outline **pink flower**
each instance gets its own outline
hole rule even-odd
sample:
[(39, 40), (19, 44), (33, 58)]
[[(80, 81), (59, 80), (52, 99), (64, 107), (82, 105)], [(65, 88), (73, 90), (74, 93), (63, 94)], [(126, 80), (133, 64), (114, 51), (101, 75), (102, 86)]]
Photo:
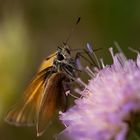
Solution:
[[(139, 52), (137, 58), (135, 61), (131, 59), (127, 59), (122, 52), (116, 53), (114, 56), (112, 47), (108, 50), (110, 50), (113, 60), (113, 65), (107, 65), (105, 66), (102, 62), (102, 69), (97, 72), (89, 81), (89, 82), (85, 87), (84, 91), (80, 93), (83, 97), (75, 100), (75, 105), (66, 112), (60, 114), (60, 119), (66, 127), (63, 132), (59, 133), (58, 139), (64, 139), (64, 136), (71, 140), (124, 140), (127, 138), (128, 134), (132, 128), (133, 125), (132, 120), (135, 120), (135, 116), (140, 113), (140, 56)], [(93, 73), (89, 71), (90, 75)]]

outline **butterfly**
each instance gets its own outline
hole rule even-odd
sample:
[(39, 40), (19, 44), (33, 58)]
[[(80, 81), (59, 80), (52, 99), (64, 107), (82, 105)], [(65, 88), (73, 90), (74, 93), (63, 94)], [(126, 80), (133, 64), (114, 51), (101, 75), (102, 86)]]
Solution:
[(71, 52), (69, 46), (65, 43), (63, 43), (63, 47), (58, 47), (57, 51), (52, 54), (45, 59), (42, 63), (36, 74), (23, 95), (22, 100), (11, 109), (8, 113), (5, 119), (7, 123), (13, 124), (17, 126), (22, 126), (26, 125), (29, 126), (36, 125), (37, 135), (38, 136), (40, 136), (45, 132), (46, 128), (49, 124), (51, 119), (54, 115), (56, 111), (59, 107), (62, 111), (66, 111), (67, 107), (67, 97), (65, 93), (66, 92), (70, 90), (71, 82), (72, 82), (74, 77), (76, 77), (77, 65), (75, 60), (76, 59), (71, 56)]

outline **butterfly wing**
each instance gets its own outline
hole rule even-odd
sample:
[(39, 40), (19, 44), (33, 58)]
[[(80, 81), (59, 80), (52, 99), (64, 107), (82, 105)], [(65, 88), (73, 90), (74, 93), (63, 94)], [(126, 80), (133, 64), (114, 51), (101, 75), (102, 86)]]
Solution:
[[(21, 102), (14, 106), (8, 113), (5, 119), (8, 123), (16, 125), (33, 125), (35, 122), (35, 116), (39, 106), (39, 104), (41, 97), (43, 91), (45, 86), (45, 81), (48, 79), (45, 79), (46, 72), (44, 75), (40, 74), (34, 79), (25, 92), (25, 93)], [(48, 74), (49, 76), (49, 73)]]
[(55, 52), (49, 56), (44, 60), (39, 69), (39, 73), (40, 72), (46, 69), (47, 68), (52, 66), (53, 64), (54, 59), (56, 58), (56, 54), (58, 53)]
[[(27, 88), (22, 99), (20, 103), (13, 107), (8, 113), (5, 119), (8, 123), (16, 125), (32, 125), (34, 124), (36, 120), (37, 112), (39, 109), (39, 107), (43, 92), (46, 84), (50, 76), (53, 72), (52, 68), (54, 67), (52, 66), (54, 59), (54, 55), (52, 55), (42, 62), (40, 69), (36, 75), (35, 76), (31, 83)], [(48, 61), (48, 62), (45, 61), (49, 60)]]
[(66, 97), (65, 92), (63, 86), (63, 82), (66, 77), (65, 76), (63, 73), (56, 73), (52, 74), (50, 78), (49, 78), (45, 89), (46, 89), (44, 93), (44, 96), (42, 96), (42, 102), (41, 100), (40, 110), (38, 115), (37, 126), (37, 134), (38, 136), (42, 135), (46, 128), (50, 122), (50, 121), (55, 113), (55, 112), (60, 106), (61, 105), (63, 104), (65, 109), (66, 101)]

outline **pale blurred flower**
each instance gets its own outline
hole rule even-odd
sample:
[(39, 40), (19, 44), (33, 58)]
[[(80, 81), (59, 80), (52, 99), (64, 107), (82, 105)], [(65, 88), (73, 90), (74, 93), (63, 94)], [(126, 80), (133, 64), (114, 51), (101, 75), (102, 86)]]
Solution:
[[(112, 48), (108, 49), (110, 50), (113, 60), (113, 65), (107, 65), (105, 66), (102, 62), (102, 69), (97, 72), (95, 77), (94, 75), (84, 89), (85, 90), (80, 93), (83, 97), (75, 100), (75, 105), (66, 112), (60, 114), (60, 119), (66, 127), (64, 131), (59, 134), (58, 139), (62, 139), (66, 137), (71, 140), (124, 140), (126, 139), (134, 124), (133, 123), (136, 118), (136, 115), (140, 117), (139, 112), (140, 114), (140, 54), (138, 54), (136, 61), (131, 59), (127, 59), (122, 52), (116, 53), (114, 56)], [(89, 71), (90, 75), (93, 74)]]

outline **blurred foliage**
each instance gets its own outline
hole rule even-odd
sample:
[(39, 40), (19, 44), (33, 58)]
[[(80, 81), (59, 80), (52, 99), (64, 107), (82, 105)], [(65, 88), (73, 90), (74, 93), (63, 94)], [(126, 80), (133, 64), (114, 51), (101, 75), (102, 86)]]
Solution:
[(18, 91), (20, 87), (18, 84), (22, 74), (26, 73), (24, 72), (27, 61), (27, 57), (28, 53), (27, 54), (28, 40), (26, 30), (26, 29), (23, 24), (25, 24), (24, 23), (21, 18), (22, 17), (13, 17), (12, 19), (9, 17), (4, 20), (4, 23), (1, 24), (0, 29), (0, 104), (1, 102), (0, 111), (0, 118), (3, 111), (3, 105), (6, 105), (8, 100), (12, 97), (15, 96), (16, 92)]
[(140, 121), (139, 117), (140, 119), (140, 114), (138, 113), (131, 113), (135, 116), (133, 117), (132, 117), (131, 121), (129, 123), (130, 129), (128, 135), (128, 140), (135, 140), (133, 139), (139, 140), (140, 138)]
[[(96, 54), (100, 57), (103, 57), (106, 63), (111, 63), (109, 52), (107, 51), (108, 47), (113, 46), (113, 42), (117, 41), (127, 56), (134, 57), (135, 54), (127, 49), (130, 46), (138, 50), (140, 45), (139, 35), (140, 37), (140, 0), (129, 1), (131, 0), (103, 0), (105, 1), (91, 0), (68, 1), (62, 0), (58, 1), (54, 0), (11, 0), (1, 0), (0, 3), (0, 119), (1, 117), (0, 126), (0, 140), (31, 139), (36, 139), (35, 128), (19, 128), (5, 124), (3, 121), (4, 115), (13, 104), (17, 102), (18, 98), (20, 98), (25, 88), (28, 84), (42, 60), (44, 58), (51, 53), (56, 50), (57, 46), (61, 45), (62, 42), (65, 41), (73, 26), (77, 18), (81, 15), (82, 19), (74, 32), (68, 43), (73, 48), (83, 48), (88, 41), (93, 43), (95, 48), (104, 48)], [(51, 140), (53, 135), (63, 129), (57, 121), (56, 121), (45, 134), (45, 135), (38, 139), (45, 140)]]

